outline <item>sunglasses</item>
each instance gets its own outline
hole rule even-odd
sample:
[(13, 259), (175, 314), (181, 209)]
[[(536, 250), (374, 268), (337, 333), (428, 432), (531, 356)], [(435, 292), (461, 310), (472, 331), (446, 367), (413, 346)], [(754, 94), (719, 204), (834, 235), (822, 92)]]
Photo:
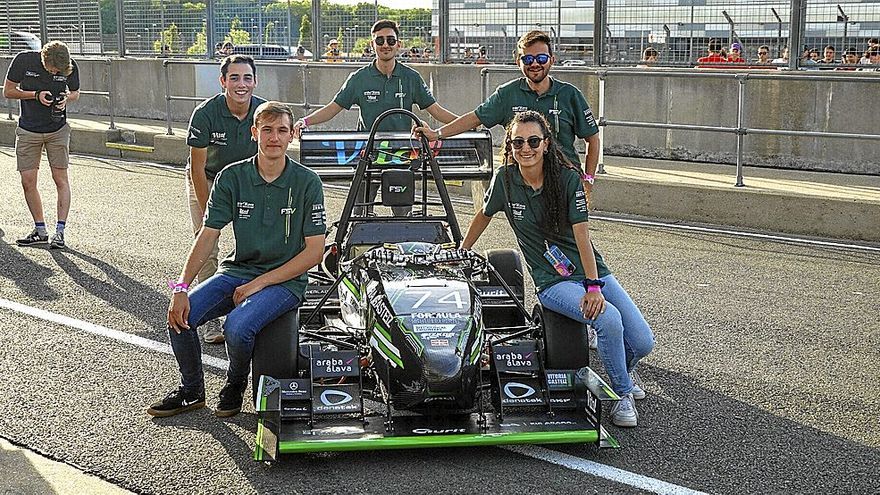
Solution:
[(550, 60), (550, 54), (541, 53), (543, 54), (533, 55), (530, 54), (521, 56), (520, 60), (524, 65), (528, 66), (537, 61), (539, 65), (543, 65), (547, 64)]
[(515, 150), (521, 150), (527, 142), (531, 149), (537, 149), (541, 144), (544, 139), (544, 137), (532, 136), (527, 139), (521, 138), (515, 138), (509, 141), (509, 142)]
[(386, 41), (389, 46), (393, 46), (397, 44), (398, 40), (395, 36), (378, 36), (372, 39), (377, 46), (382, 46), (386, 44)]
[(769, 53), (767, 52), (758, 52), (758, 55), (766, 55)]

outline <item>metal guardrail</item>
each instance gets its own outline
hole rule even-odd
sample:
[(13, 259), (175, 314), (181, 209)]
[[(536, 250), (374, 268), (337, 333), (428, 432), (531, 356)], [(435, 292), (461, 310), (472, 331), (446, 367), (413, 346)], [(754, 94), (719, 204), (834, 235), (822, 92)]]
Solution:
[[(880, 140), (880, 134), (874, 134), (797, 130), (790, 130), (755, 128), (748, 127), (745, 109), (746, 87), (749, 80), (784, 80), (837, 82), (880, 83), (880, 78), (868, 76), (860, 77), (832, 74), (820, 75), (739, 71), (734, 72), (710, 70), (685, 70), (633, 69), (629, 70), (587, 69), (567, 68), (554, 68), (554, 72), (594, 75), (599, 78), (599, 99), (597, 123), (600, 127), (600, 141), (604, 144), (604, 127), (609, 126), (724, 133), (736, 135), (736, 187), (744, 187), (743, 170), (744, 138), (748, 135), (768, 135), (827, 138), (842, 138)], [(607, 79), (615, 77), (636, 77), (692, 78), (733, 79), (738, 83), (737, 100), (736, 127), (653, 122), (610, 120), (606, 117), (605, 98)], [(481, 95), (484, 101), (488, 96), (488, 74), (492, 72), (521, 74), (517, 68), (488, 67), (481, 69)], [(602, 165), (604, 154), (600, 147), (600, 173), (604, 172)]]
[[(93, 96), (97, 96), (107, 98), (109, 110), (109, 130), (115, 130), (115, 101), (114, 96), (115, 90), (112, 72), (112, 59), (97, 59), (105, 66), (105, 70), (104, 74), (107, 80), (108, 90), (104, 91), (80, 89), (80, 95)], [(7, 120), (14, 120), (13, 109), (14, 105), (13, 100), (4, 98), (7, 109)], [(76, 114), (76, 105), (74, 102), (73, 107), (68, 108), (68, 113)], [(76, 56), (75, 60), (91, 60), (95, 61), (96, 59), (83, 59)], [(11, 61), (12, 57), (1, 57)]]

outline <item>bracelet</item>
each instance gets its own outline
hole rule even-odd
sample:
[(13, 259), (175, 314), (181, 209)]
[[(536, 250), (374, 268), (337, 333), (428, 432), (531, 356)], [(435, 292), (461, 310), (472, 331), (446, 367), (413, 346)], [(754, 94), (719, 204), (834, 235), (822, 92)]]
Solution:
[(307, 117), (303, 117), (302, 121), (304, 125), (304, 129), (305, 128), (309, 127), (309, 122)]
[(581, 177), (583, 181), (588, 183), (592, 185), (595, 181), (595, 177), (591, 174), (584, 172)]
[(439, 128), (438, 127), (437, 134), (437, 139), (438, 141), (443, 139), (442, 128), (443, 127)]
[(168, 285), (172, 292), (172, 295), (179, 293), (188, 293), (189, 286), (190, 285), (182, 282), (176, 282), (169, 280)]
[(590, 285), (592, 286), (588, 286), (586, 290), (587, 293), (596, 292), (601, 292), (601, 287), (600, 287), (596, 285)]
[(34, 99), (39, 102), (40, 101), (39, 96), (39, 94), (43, 91), (41, 90), (35, 90)]

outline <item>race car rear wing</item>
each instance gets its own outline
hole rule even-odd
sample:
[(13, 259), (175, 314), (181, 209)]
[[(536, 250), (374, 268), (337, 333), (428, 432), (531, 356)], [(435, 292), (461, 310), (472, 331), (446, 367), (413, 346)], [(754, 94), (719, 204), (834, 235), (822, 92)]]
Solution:
[[(352, 179), (360, 156), (363, 152), (369, 137), (369, 132), (326, 131), (328, 132), (303, 132), (300, 143), (300, 162), (316, 172), (323, 179)], [(438, 164), (445, 180), (490, 180), (493, 172), (493, 152), (491, 135), (487, 130), (466, 132), (431, 144)], [(407, 132), (376, 133), (375, 158), (372, 165), (379, 167), (385, 166), (389, 168), (406, 168), (415, 149), (419, 149), (419, 141)]]

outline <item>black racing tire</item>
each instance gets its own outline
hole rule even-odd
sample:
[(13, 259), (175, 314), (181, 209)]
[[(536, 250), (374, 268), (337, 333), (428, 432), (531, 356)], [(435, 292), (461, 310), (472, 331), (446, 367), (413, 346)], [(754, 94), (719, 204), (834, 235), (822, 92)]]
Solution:
[[(486, 259), (494, 268), (498, 274), (508, 285), (513, 290), (515, 294), (521, 301), (525, 292), (524, 287), (523, 265), (520, 255), (516, 250), (510, 249), (492, 249), (486, 251)], [(490, 272), (489, 277), (489, 285), (497, 286), (501, 285), (496, 276)]]
[(579, 369), (589, 365), (589, 345), (586, 325), (582, 323), (547, 309), (539, 303), (533, 308), (532, 319), (541, 329), (543, 335), (545, 368), (550, 369)]
[(260, 375), (266, 375), (278, 379), (297, 378), (299, 349), (299, 309), (294, 309), (280, 316), (261, 330), (255, 337), (252, 364), (252, 395), (255, 404)]

